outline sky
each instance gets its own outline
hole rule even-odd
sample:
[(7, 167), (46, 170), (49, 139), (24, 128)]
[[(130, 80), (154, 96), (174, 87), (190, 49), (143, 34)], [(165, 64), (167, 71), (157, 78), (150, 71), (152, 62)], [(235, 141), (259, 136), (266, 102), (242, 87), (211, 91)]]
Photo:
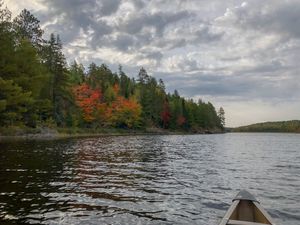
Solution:
[(4, 0), (4, 4), (16, 15), (25, 7), (41, 21), (41, 25), (45, 32), (44, 37), (48, 38), (51, 33), (59, 34), (64, 44), (64, 52), (69, 62), (76, 60), (86, 66), (93, 62), (98, 64), (106, 63), (113, 71), (117, 71), (118, 65), (122, 65), (125, 72), (132, 77), (136, 77), (140, 68), (144, 67), (149, 74), (159, 79), (163, 79), (166, 85), (167, 91), (173, 92), (176, 88), (183, 97), (210, 101), (217, 109), (222, 106), (225, 110), (226, 126), (233, 127), (260, 122), (300, 119), (300, 0), (251, 0), (247, 1), (231, 0), (73, 0)]

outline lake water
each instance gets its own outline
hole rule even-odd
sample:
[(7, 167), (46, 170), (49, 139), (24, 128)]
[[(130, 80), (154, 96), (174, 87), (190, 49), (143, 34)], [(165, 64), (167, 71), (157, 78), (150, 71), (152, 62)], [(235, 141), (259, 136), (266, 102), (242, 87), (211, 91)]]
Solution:
[(184, 224), (217, 225), (230, 205), (232, 199), (240, 189), (246, 189), (253, 193), (261, 202), (262, 206), (271, 214), (278, 225), (293, 225), (300, 224), (300, 135), (296, 134), (231, 133), (216, 135), (135, 136), (103, 137), (40, 141), (1, 141), (0, 150), (0, 224)]

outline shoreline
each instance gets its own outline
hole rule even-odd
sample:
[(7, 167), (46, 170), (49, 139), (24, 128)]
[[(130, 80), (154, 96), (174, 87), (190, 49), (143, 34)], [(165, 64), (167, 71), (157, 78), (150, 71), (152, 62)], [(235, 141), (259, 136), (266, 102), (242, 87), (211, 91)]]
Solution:
[(19, 128), (15, 129), (9, 128), (10, 130), (6, 134), (2, 130), (6, 128), (1, 128), (0, 137), (0, 141), (7, 140), (48, 140), (70, 138), (97, 137), (108, 136), (124, 136), (147, 135), (188, 135), (211, 134), (222, 134), (226, 132), (216, 129), (209, 129), (196, 131), (172, 130), (167, 130), (159, 128), (148, 128), (144, 130), (140, 130), (120, 129), (122, 128), (116, 129), (111, 128), (103, 129), (79, 128), (49, 128), (39, 128), (23, 129)]

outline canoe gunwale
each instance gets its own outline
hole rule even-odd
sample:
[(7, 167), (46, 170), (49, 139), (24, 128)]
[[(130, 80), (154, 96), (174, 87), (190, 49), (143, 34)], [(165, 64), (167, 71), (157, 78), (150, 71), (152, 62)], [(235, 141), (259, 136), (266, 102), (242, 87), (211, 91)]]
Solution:
[[(219, 225), (269, 225), (275, 225), (272, 218), (271, 217), (268, 213), (260, 204), (249, 192), (245, 191), (241, 191), (233, 200), (233, 201)], [(240, 207), (239, 203), (244, 204), (243, 202), (251, 202), (256, 209), (257, 210), (262, 214), (267, 221), (262, 222), (257, 222), (238, 220), (232, 219), (235, 217), (232, 217), (233, 214), (238, 207)], [(266, 222), (268, 223), (263, 223)]]
[(227, 211), (220, 224), (218, 225), (226, 225), (229, 220), (230, 217), (237, 206), (239, 204), (240, 200), (235, 200), (228, 210)]
[(273, 221), (273, 220), (270, 215), (259, 203), (255, 202), (252, 203), (261, 211), (261, 212), (272, 225), (276, 225), (275, 224)]

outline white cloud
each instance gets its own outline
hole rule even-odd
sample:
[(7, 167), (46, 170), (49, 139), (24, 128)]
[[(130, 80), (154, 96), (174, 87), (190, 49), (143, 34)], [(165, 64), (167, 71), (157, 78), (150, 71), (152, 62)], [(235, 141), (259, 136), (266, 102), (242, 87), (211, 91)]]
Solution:
[(16, 14), (25, 7), (31, 10), (39, 17), (47, 35), (51, 32), (59, 33), (64, 42), (65, 52), (69, 60), (76, 59), (86, 64), (91, 62), (104, 63), (114, 66), (122, 64), (125, 70), (136, 71), (142, 66), (159, 78), (163, 78), (170, 93), (176, 88), (187, 97), (202, 98), (218, 105), (223, 105), (226, 111), (229, 126), (233, 126), (268, 120), (296, 119), (299, 115), (299, 109), (296, 102), (300, 100), (300, 66), (298, 62), (300, 51), (300, 2), (296, 0), (283, 1), (279, 0), (253, 0), (249, 1), (235, 0), (221, 1), (217, 0), (205, 1), (191, 0), (187, 1), (173, 0), (155, 0), (151, 1), (133, 0), (124, 1), (92, 0), (81, 1), (57, 0), (48, 1), (44, 0), (4, 0), (8, 7)]

